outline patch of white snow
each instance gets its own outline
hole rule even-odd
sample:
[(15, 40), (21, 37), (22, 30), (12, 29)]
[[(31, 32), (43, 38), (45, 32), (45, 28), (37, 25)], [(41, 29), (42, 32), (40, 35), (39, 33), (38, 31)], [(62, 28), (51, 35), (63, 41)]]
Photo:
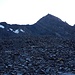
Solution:
[(10, 27), (9, 30), (13, 31), (12, 27), (11, 29)]
[(6, 28), (2, 25), (0, 25), (0, 28)]
[(21, 32), (26, 32), (22, 29), (20, 29)]
[(18, 34), (19, 32), (18, 28), (17, 30), (13, 31), (14, 33)]

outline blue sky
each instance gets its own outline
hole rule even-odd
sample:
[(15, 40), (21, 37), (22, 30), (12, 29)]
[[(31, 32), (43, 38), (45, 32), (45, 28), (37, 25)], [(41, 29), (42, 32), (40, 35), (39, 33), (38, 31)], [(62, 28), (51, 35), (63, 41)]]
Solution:
[(34, 24), (36, 22), (42, 17), (48, 14), (49, 13), (58, 17), (64, 21), (65, 21), (71, 25), (74, 25), (75, 23), (75, 0), (0, 0), (0, 22), (5, 21), (8, 23), (13, 24)]

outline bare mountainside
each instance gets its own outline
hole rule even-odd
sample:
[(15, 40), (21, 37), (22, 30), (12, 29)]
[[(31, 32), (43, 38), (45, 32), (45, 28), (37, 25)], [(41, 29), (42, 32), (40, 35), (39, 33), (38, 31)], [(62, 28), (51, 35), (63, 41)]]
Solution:
[(0, 75), (75, 75), (75, 37), (75, 26), (70, 26), (68, 23), (64, 22), (60, 19), (52, 15), (48, 14), (42, 18), (33, 25), (15, 25), (17, 24), (12, 25), (8, 24), (5, 22), (1, 22), (0, 25)]
[(32, 25), (23, 25), (11, 24), (13, 25), (8, 24), (5, 22), (1, 22), (0, 25), (0, 37), (6, 37), (19, 36), (23, 36), (21, 35), (28, 36), (35, 36), (46, 35), (55, 36), (63, 38), (73, 38), (74, 40), (75, 34), (75, 26), (70, 26), (68, 23), (64, 22), (60, 19), (50, 14), (47, 15), (43, 17), (38, 21), (34, 24)]

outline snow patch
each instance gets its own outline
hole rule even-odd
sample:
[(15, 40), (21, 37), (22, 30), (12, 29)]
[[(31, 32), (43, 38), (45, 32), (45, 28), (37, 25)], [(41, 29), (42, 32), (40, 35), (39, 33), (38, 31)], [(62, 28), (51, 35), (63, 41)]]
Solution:
[(19, 30), (18, 29), (14, 30), (11, 28), (9, 28), (9, 30), (17, 34), (19, 33)]
[(26, 32), (22, 29), (20, 29), (21, 32)]
[(6, 28), (2, 25), (0, 25), (0, 28)]
[(14, 33), (18, 34), (19, 32), (18, 28), (17, 30), (13, 31)]
[(12, 27), (11, 29), (10, 27), (9, 30), (13, 31)]

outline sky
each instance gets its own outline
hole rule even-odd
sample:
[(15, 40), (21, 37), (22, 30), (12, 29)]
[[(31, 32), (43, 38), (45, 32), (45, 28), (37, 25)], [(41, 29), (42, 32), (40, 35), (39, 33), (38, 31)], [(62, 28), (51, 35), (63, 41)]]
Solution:
[(75, 24), (75, 0), (0, 0), (0, 22), (4, 22), (4, 21), (10, 24), (32, 24), (36, 23), (39, 19), (48, 14), (51, 14), (55, 16), (60, 18), (62, 20), (67, 22), (68, 24), (73, 25)]

